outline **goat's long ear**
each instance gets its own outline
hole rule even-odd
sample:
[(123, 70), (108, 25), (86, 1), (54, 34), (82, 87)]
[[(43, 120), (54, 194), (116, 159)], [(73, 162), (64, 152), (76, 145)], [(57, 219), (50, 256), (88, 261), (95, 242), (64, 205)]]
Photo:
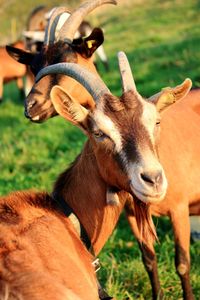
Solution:
[(103, 42), (104, 40), (104, 36), (102, 30), (99, 28), (94, 28), (92, 32), (89, 36), (85, 38), (75, 39), (72, 44), (73, 48), (84, 57), (87, 58), (91, 57), (92, 55), (96, 50)]
[(17, 61), (23, 64), (30, 65), (34, 57), (34, 54), (23, 50), (18, 48), (17, 48), (7, 45), (6, 48), (7, 53), (13, 58)]
[(170, 105), (183, 98), (187, 95), (190, 90), (192, 86), (192, 82), (188, 77), (182, 84), (177, 86), (173, 88), (168, 87), (163, 89), (160, 93), (156, 94), (150, 98), (148, 99), (157, 105), (156, 106), (158, 111), (160, 112), (167, 108)]
[(67, 120), (74, 124), (79, 126), (80, 127), (84, 127), (84, 124), (89, 112), (86, 108), (81, 105), (68, 94), (64, 89), (57, 85), (53, 87), (50, 94), (51, 100), (58, 114), (60, 115)]

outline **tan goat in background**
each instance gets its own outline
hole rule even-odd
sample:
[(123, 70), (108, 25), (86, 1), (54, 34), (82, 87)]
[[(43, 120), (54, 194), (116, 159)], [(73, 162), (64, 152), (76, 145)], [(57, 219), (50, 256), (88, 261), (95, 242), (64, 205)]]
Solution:
[[(8, 54), (6, 50), (6, 47), (0, 47), (0, 102), (2, 101), (3, 97), (3, 86), (4, 84), (14, 80), (15, 81), (16, 80), (17, 85), (20, 92), (24, 99), (24, 92), (23, 77), (25, 76), (27, 67), (23, 65), (12, 59)], [(15, 47), (21, 49), (25, 49), (25, 45), (23, 41), (18, 41), (14, 43), (10, 46)]]

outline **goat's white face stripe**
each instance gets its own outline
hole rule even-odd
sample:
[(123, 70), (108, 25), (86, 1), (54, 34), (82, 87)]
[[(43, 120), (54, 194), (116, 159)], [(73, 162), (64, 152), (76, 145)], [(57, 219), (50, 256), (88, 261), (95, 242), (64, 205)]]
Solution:
[(98, 127), (106, 134), (112, 139), (115, 144), (116, 150), (118, 153), (121, 152), (122, 148), (122, 140), (121, 135), (119, 131), (113, 122), (108, 116), (104, 114), (103, 110), (101, 108), (97, 110), (96, 110), (94, 114), (94, 119)]
[(155, 105), (145, 100), (138, 94), (137, 93), (137, 98), (138, 100), (141, 104), (143, 112), (142, 111), (141, 121), (146, 130), (149, 134), (150, 139), (152, 143), (153, 145), (154, 143), (154, 134), (153, 136), (154, 128), (157, 116), (157, 111)]
[(155, 106), (142, 99), (141, 98), (141, 103), (143, 108), (143, 112), (141, 117), (141, 121), (142, 123), (149, 135), (150, 140), (153, 146), (155, 144), (154, 137), (154, 130), (157, 114), (157, 112)]

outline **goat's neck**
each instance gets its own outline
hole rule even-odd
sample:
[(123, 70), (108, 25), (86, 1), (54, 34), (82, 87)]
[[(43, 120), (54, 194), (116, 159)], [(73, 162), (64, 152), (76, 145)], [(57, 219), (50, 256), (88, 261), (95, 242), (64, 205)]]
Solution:
[(95, 254), (99, 252), (111, 234), (119, 218), (119, 216), (123, 208), (125, 201), (125, 197), (120, 197), (120, 203), (116, 206), (106, 205), (106, 193), (107, 185), (102, 178), (98, 170), (96, 159), (89, 143), (87, 142), (80, 156), (76, 160), (70, 168), (60, 175), (56, 183), (54, 192), (59, 193), (74, 211), (85, 228), (94, 248)]

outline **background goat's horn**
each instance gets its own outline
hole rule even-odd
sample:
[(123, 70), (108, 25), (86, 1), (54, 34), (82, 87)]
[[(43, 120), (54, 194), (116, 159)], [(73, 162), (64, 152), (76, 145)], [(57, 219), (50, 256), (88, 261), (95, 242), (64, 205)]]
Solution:
[(106, 94), (111, 94), (110, 90), (107, 87), (100, 77), (91, 73), (86, 69), (77, 64), (73, 63), (58, 63), (44, 68), (38, 73), (35, 80), (36, 82), (40, 80), (43, 77), (47, 75), (54, 74), (62, 74), (71, 77), (77, 81), (86, 88), (86, 89), (91, 95), (95, 101), (97, 103), (102, 96)]
[(130, 65), (127, 58), (125, 53), (123, 52), (119, 52), (118, 54), (118, 58), (119, 66), (121, 77), (123, 91), (126, 92), (131, 90), (135, 92), (136, 93), (138, 93), (136, 87), (135, 83), (130, 66)]
[(66, 40), (64, 39), (71, 41), (73, 40), (74, 36), (80, 25), (86, 15), (97, 7), (102, 5), (105, 4), (117, 4), (117, 0), (92, 0), (82, 4), (78, 9), (76, 9), (66, 21), (63, 25), (58, 35), (58, 40)]
[(60, 17), (63, 13), (69, 13), (69, 9), (68, 11), (67, 8), (63, 7), (59, 7), (54, 9), (49, 19), (48, 24), (45, 30), (45, 33), (44, 44), (47, 45), (54, 43), (55, 37), (55, 33), (56, 27), (59, 21)]

